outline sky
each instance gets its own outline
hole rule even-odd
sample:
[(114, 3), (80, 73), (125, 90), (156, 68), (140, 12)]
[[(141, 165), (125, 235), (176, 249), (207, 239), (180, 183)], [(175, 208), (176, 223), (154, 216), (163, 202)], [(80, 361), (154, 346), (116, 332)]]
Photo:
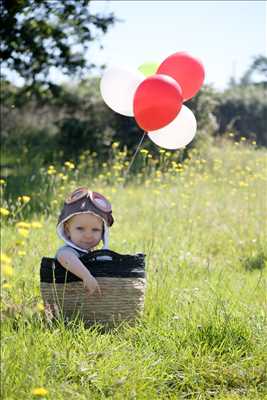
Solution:
[[(206, 74), (205, 83), (213, 85), (217, 89), (222, 90), (226, 88), (231, 77), (239, 80), (252, 63), (255, 56), (260, 54), (266, 56), (267, 50), (266, 46), (267, 32), (266, 22), (267, 18), (266, 9), (266, 1), (240, 1), (226, 0), (217, 1), (147, 0), (92, 0), (90, 4), (91, 12), (105, 13), (114, 12), (115, 16), (121, 20), (109, 29), (107, 34), (102, 37), (101, 42), (104, 50), (99, 50), (99, 44), (93, 42), (87, 54), (88, 60), (98, 65), (104, 64), (108, 67), (114, 65), (136, 69), (145, 62), (153, 62), (160, 63), (168, 56), (179, 51), (184, 51), (201, 60), (204, 65)], [(51, 77), (57, 84), (67, 80), (57, 71), (52, 71)], [(19, 80), (14, 79), (18, 85)]]
[(254, 57), (260, 54), (266, 55), (266, 42), (267, 36), (266, 19), (266, 1), (211, 1), (125, 0), (109, 1), (93, 0), (91, 7), (92, 12), (112, 12), (124, 22), (117, 22), (103, 38), (102, 43), (105, 48), (101, 51), (95, 46), (90, 53), (90, 58), (97, 63), (109, 65), (129, 66), (136, 69), (144, 62), (152, 61), (160, 63), (168, 56), (179, 51), (184, 51), (198, 58), (203, 62), (206, 73), (205, 83), (211, 84), (218, 89), (224, 89), (233, 75), (238, 80), (250, 66)]

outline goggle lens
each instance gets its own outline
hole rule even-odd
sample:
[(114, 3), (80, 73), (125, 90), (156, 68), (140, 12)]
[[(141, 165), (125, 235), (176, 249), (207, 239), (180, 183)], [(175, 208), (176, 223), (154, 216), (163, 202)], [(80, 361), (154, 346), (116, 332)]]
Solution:
[(88, 189), (83, 187), (76, 189), (65, 201), (66, 204), (71, 204), (85, 197), (89, 196), (91, 201), (95, 206), (95, 207), (104, 212), (111, 212), (112, 210), (111, 204), (109, 202), (104, 196), (99, 193), (95, 192), (88, 191)]
[(110, 203), (109, 202), (105, 197), (100, 194), (96, 192), (89, 192), (89, 195), (92, 202), (97, 208), (104, 212), (111, 212), (112, 208)]

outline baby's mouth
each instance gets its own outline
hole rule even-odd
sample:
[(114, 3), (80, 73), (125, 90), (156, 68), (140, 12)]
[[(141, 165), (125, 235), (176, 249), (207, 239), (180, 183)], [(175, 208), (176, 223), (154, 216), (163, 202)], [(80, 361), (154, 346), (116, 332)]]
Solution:
[(86, 248), (88, 248), (92, 247), (92, 243), (86, 242), (81, 242), (81, 245)]

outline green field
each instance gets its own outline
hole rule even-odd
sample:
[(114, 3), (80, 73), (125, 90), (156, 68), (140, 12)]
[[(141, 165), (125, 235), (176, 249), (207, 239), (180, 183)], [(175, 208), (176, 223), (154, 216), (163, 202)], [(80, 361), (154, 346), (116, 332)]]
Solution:
[[(25, 188), (24, 196), (6, 198), (4, 194), (9, 182), (2, 181), (2, 272), (2, 398), (8, 400), (41, 398), (54, 400), (123, 399), (219, 399), (267, 399), (266, 313), (267, 295), (266, 287), (267, 253), (267, 178), (267, 151), (242, 142), (234, 144), (226, 143), (202, 151), (192, 150), (188, 159), (182, 163), (175, 161), (174, 154), (162, 151), (159, 160), (155, 160), (145, 151), (140, 152), (139, 161), (143, 166), (138, 175), (124, 182), (125, 154), (114, 151), (114, 158), (103, 166), (103, 171), (93, 177), (93, 158), (85, 154), (75, 166), (71, 163), (35, 171), (32, 177), (20, 181), (20, 187)], [(115, 223), (111, 230), (111, 249), (123, 253), (146, 253), (147, 284), (144, 314), (133, 328), (124, 324), (105, 334), (96, 326), (86, 330), (82, 323), (67, 327), (61, 320), (50, 326), (45, 319), (39, 286), (39, 273), (40, 259), (44, 256), (53, 256), (60, 243), (55, 231), (56, 220), (65, 194), (78, 185), (85, 185), (106, 195), (112, 201)]]

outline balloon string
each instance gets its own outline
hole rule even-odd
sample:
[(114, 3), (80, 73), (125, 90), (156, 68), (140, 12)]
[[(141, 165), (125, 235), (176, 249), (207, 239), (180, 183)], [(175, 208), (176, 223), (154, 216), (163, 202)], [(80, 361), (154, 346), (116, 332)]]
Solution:
[(144, 131), (143, 135), (140, 141), (132, 158), (125, 173), (124, 178), (124, 183), (126, 182), (126, 178), (130, 170), (137, 155), (141, 146), (146, 135), (146, 132)]

